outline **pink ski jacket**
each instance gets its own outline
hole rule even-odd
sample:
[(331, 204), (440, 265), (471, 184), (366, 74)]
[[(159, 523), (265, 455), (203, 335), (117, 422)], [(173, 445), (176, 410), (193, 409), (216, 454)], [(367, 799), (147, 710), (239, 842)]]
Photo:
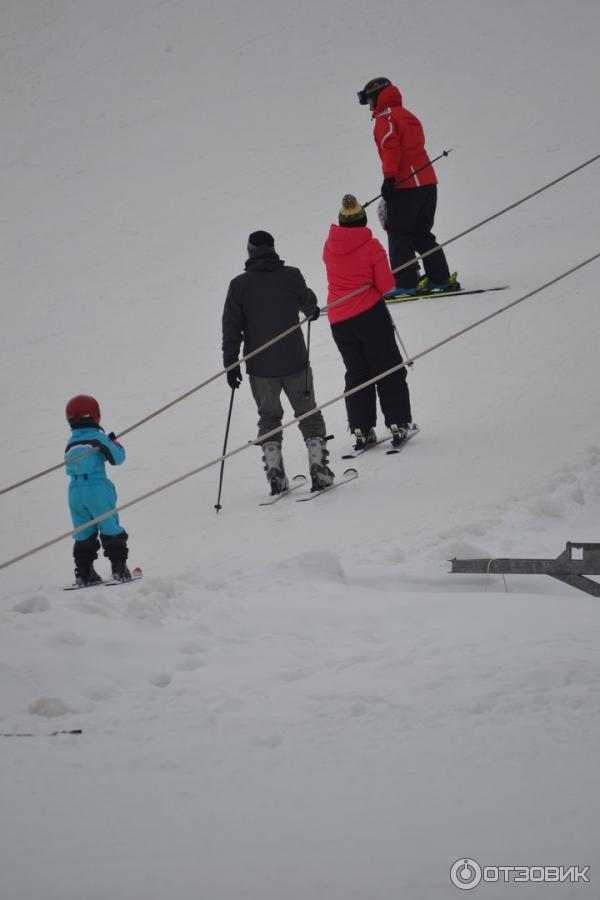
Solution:
[(395, 279), (392, 273), (386, 251), (368, 227), (344, 227), (332, 224), (323, 251), (323, 259), (326, 267), (328, 283), (328, 304), (360, 288), (365, 288), (355, 296), (328, 310), (328, 319), (331, 324), (353, 317), (368, 310), (379, 301), (383, 293), (395, 288)]

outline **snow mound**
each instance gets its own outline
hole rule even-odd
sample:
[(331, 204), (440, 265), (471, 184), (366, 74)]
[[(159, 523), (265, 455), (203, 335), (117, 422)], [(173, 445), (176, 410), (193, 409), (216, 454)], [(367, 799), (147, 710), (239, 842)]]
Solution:
[(68, 706), (61, 698), (51, 697), (42, 697), (30, 704), (28, 710), (30, 714), (47, 718), (55, 718), (74, 713), (76, 711)]

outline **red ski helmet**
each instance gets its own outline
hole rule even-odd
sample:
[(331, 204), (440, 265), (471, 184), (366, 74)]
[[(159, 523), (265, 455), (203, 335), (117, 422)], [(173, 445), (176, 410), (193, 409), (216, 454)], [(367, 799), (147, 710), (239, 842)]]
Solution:
[(97, 426), (100, 422), (101, 416), (99, 405), (95, 398), (89, 395), (77, 395), (68, 401), (66, 408), (66, 417), (68, 421), (88, 418)]

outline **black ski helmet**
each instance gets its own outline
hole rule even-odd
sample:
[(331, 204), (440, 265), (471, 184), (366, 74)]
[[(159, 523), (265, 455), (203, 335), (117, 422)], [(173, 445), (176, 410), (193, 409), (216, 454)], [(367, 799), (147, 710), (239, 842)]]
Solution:
[(367, 105), (371, 101), (375, 107), (379, 93), (386, 87), (391, 86), (391, 81), (384, 77), (376, 77), (378, 78), (371, 79), (365, 86), (362, 91), (359, 91), (357, 95), (361, 105)]

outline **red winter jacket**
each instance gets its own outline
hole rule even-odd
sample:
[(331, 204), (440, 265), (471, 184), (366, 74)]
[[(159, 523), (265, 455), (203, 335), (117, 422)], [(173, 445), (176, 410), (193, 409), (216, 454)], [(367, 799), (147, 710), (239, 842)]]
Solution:
[(419, 119), (402, 105), (402, 96), (397, 87), (392, 85), (383, 89), (378, 96), (377, 104), (372, 116), (374, 120), (374, 137), (381, 159), (384, 178), (395, 177), (397, 188), (404, 189), (437, 183), (435, 172), (431, 165), (414, 175), (412, 174), (430, 161), (425, 148), (425, 139), (423, 129)]
[(360, 288), (365, 287), (360, 293), (328, 310), (328, 317), (330, 324), (351, 318), (373, 307), (380, 299), (383, 293), (395, 288), (395, 282), (385, 250), (379, 241), (373, 237), (370, 229), (366, 226), (344, 227), (332, 224), (323, 251), (323, 259), (327, 270), (328, 286), (328, 304), (339, 298)]

